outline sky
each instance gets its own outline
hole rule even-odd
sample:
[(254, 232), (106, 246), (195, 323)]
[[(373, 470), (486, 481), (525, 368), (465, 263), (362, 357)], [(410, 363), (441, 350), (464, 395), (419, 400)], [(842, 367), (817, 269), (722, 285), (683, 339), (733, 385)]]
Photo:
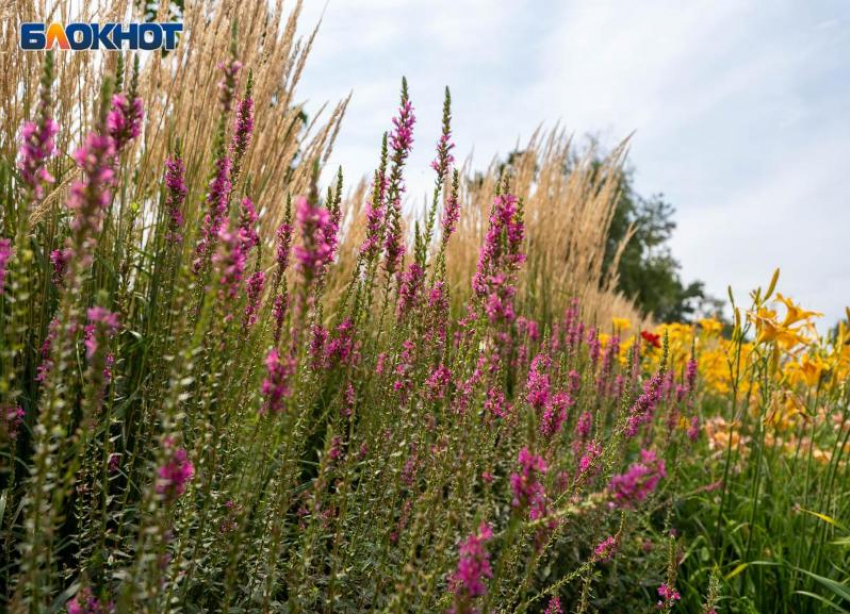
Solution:
[(298, 91), (309, 109), (354, 93), (329, 165), (342, 167), (350, 183), (375, 169), (381, 137), (396, 109), (401, 76), (406, 76), (418, 118), (409, 169), (410, 198), (421, 203), (433, 177), (428, 167), (439, 132), (443, 87), (451, 87), (457, 159), (471, 157), (477, 169), (526, 140), (537, 127), (563, 126), (578, 138), (591, 133), (609, 148), (633, 132), (629, 160), (639, 194), (663, 193), (676, 210), (672, 249), (685, 280), (703, 279), (710, 294), (725, 298), (728, 284), (742, 303), (752, 287), (767, 285), (776, 266), (783, 270), (778, 289), (808, 307), (825, 312), (821, 328), (835, 323), (850, 300), (850, 3), (845, 0), (640, 0), (403, 0), (305, 0), (302, 28), (323, 21)]

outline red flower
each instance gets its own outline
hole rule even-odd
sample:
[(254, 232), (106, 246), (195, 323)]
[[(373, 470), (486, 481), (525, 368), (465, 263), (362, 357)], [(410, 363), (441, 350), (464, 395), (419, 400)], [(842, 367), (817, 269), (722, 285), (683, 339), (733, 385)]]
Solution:
[(651, 346), (657, 348), (661, 348), (660, 336), (659, 334), (655, 334), (645, 331), (641, 331), (641, 337)]

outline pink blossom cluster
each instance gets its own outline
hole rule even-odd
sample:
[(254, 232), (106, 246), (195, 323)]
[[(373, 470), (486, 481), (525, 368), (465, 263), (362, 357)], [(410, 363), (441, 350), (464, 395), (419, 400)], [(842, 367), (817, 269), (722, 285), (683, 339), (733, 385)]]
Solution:
[(193, 263), (193, 271), (198, 274), (204, 267), (207, 259), (211, 254), (223, 225), (226, 221), (232, 187), (230, 176), (232, 162), (229, 156), (223, 155), (217, 159), (215, 164), (216, 170), (215, 174), (209, 185), (206, 198), (207, 211), (203, 220), (201, 236), (195, 248), (195, 259)]
[(562, 426), (566, 420), (568, 411), (575, 403), (573, 399), (567, 392), (561, 391), (552, 396), (551, 400), (546, 406), (541, 419), (540, 426), (540, 431), (543, 436), (547, 438), (552, 438), (561, 431)]
[(182, 243), (182, 228), (184, 224), (184, 218), (182, 209), (187, 193), (187, 189), (185, 181), (185, 168), (180, 156), (175, 156), (166, 160), (165, 165), (166, 169), (164, 182), (167, 190), (165, 202), (168, 218), (168, 229), (166, 240), (173, 243)]
[(644, 391), (636, 400), (630, 409), (625, 429), (626, 436), (630, 438), (636, 436), (641, 425), (649, 422), (652, 418), (656, 406), (661, 397), (660, 392), (663, 377), (661, 373), (656, 373), (644, 386)]
[(233, 133), (233, 141), (232, 146), (234, 158), (238, 160), (244, 155), (248, 147), (254, 129), (253, 100), (250, 96), (246, 96), (245, 98), (241, 99), (238, 105)]
[(19, 430), (23, 423), (25, 412), (23, 408), (19, 406), (9, 406), (0, 408), (0, 422), (6, 435), (9, 439), (14, 441), (17, 437)]
[(515, 509), (529, 509), (530, 519), (542, 518), (546, 512), (546, 495), (544, 486), (540, 481), (541, 476), (545, 475), (548, 469), (546, 462), (543, 458), (530, 452), (526, 446), (519, 453), (517, 461), (520, 466), (520, 473), (515, 472), (510, 475), (510, 483), (513, 496), (512, 505)]
[(114, 607), (112, 603), (103, 604), (96, 598), (88, 587), (83, 587), (77, 593), (66, 605), (67, 614), (109, 614), (114, 611)]
[(297, 267), (307, 282), (321, 275), (333, 256), (333, 249), (332, 244), (328, 242), (328, 237), (335, 234), (330, 213), (327, 209), (320, 206), (311, 204), (305, 197), (299, 197), (296, 202), (296, 218), (302, 238), (302, 243), (295, 247), (295, 257)]
[(381, 234), (384, 230), (385, 212), (384, 204), (389, 184), (389, 180), (386, 175), (376, 171), (372, 189), (373, 195), (366, 208), (366, 237), (360, 248), (360, 253), (370, 260), (375, 258), (380, 250)]
[(87, 309), (87, 317), (88, 323), (84, 329), (84, 344), (86, 348), (86, 355), (87, 359), (91, 359), (97, 352), (99, 341), (112, 336), (116, 333), (120, 325), (117, 314), (111, 312), (105, 308), (98, 306)]
[(396, 309), (397, 317), (400, 320), (410, 313), (420, 302), (422, 286), (425, 278), (425, 270), (417, 263), (412, 261), (401, 275)]
[(187, 486), (194, 476), (195, 471), (193, 463), (189, 460), (188, 453), (184, 448), (174, 448), (172, 439), (167, 437), (164, 441), (164, 447), (168, 458), (167, 462), (158, 469), (155, 491), (170, 503), (176, 500), (185, 492)]
[(616, 553), (619, 547), (619, 542), (617, 538), (612, 536), (610, 536), (598, 544), (594, 550), (593, 559), (599, 562), (607, 562), (611, 560)]
[(524, 227), (519, 211), (517, 198), (510, 194), (503, 194), (494, 198), (489, 225), (484, 244), (480, 250), (478, 266), (472, 282), (474, 293), (484, 300), (485, 310), (491, 323), (502, 321), (512, 322), (515, 317), (512, 300), (515, 293), (511, 277), (514, 272), (525, 259), (521, 250), (524, 232)]
[(112, 99), (112, 106), (107, 115), (106, 125), (109, 136), (114, 140), (116, 152), (120, 152), (128, 144), (140, 135), (144, 112), (142, 100), (137, 97), (130, 100), (125, 94), (115, 94)]
[(71, 249), (67, 247), (53, 250), (49, 256), (49, 260), (53, 269), (51, 279), (54, 284), (58, 287), (63, 284), (68, 265), (73, 253)]
[(266, 376), (263, 381), (261, 389), (264, 401), (261, 411), (262, 415), (268, 412), (279, 414), (286, 410), (286, 401), (291, 393), (290, 380), (295, 368), (293, 359), (282, 358), (276, 348), (269, 351), (265, 359), (266, 369)]
[(544, 614), (563, 614), (562, 606), (560, 600), (557, 596), (553, 596), (550, 600)]
[(632, 508), (638, 503), (644, 501), (657, 487), (661, 479), (667, 475), (664, 461), (652, 450), (641, 450), (641, 461), (631, 465), (626, 473), (613, 476), (608, 487), (615, 505), (625, 508)]
[(22, 179), (32, 192), (34, 199), (39, 200), (44, 196), (44, 184), (54, 183), (54, 179), (48, 171), (46, 164), (55, 151), (54, 137), (58, 132), (58, 125), (51, 117), (44, 117), (38, 122), (25, 122), (21, 128), (19, 139), (20, 145), (17, 167)]
[(114, 177), (113, 165), (116, 152), (114, 140), (109, 135), (92, 132), (86, 138), (83, 145), (74, 152), (73, 157), (84, 173), (84, 179), (76, 181), (71, 186), (67, 206), (73, 215), (70, 225), (73, 235), (69, 246), (74, 250), (72, 255), (83, 269), (91, 264), (94, 247), (102, 228), (104, 216), (112, 198), (111, 187)]
[(247, 302), (245, 307), (244, 320), (246, 328), (253, 327), (257, 320), (259, 315), (259, 311), (263, 290), (265, 286), (265, 273), (262, 271), (256, 271), (249, 276), (246, 284)]
[(667, 583), (661, 584), (658, 589), (658, 594), (661, 599), (657, 604), (658, 609), (666, 609), (668, 610), (673, 607), (675, 603), (681, 599), (681, 595), (674, 587)]
[(234, 232), (230, 230), (229, 224), (226, 219), (218, 232), (218, 249), (213, 257), (219, 276), (220, 291), (222, 298), (233, 299), (239, 295), (246, 266), (246, 254), (243, 249), (242, 238), (238, 231)]
[(493, 537), (492, 529), (487, 523), (482, 521), (476, 533), (469, 536), (461, 543), (458, 565), (449, 582), (451, 589), (455, 596), (455, 606), (449, 611), (453, 614), (469, 614), (474, 611), (472, 601), (485, 595), (487, 591), (485, 580), (493, 577), (493, 572), (489, 561), (490, 556), (485, 546)]

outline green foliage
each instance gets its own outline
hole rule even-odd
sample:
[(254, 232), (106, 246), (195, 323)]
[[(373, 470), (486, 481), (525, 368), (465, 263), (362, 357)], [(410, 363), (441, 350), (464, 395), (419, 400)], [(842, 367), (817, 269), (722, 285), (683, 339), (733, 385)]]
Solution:
[(634, 188), (632, 174), (626, 171), (623, 176), (621, 190), (612, 221), (605, 257), (606, 268), (611, 265), (621, 242), (633, 227), (635, 233), (624, 248), (617, 269), (619, 279), (618, 288), (635, 301), (644, 314), (652, 314), (658, 322), (690, 322), (695, 316), (718, 311), (721, 303), (705, 294), (703, 281), (683, 282), (680, 273), (680, 265), (673, 255), (669, 244), (676, 227), (674, 219), (675, 210), (660, 194), (644, 197), (638, 194)]

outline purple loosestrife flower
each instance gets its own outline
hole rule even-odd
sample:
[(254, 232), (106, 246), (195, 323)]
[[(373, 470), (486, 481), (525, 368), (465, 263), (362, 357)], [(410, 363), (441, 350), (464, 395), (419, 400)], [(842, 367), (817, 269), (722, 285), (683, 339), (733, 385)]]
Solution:
[(251, 80), (250, 75), (248, 84), (249, 90), (244, 98), (239, 102), (235, 122), (231, 149), (232, 149), (234, 161), (234, 177), (239, 175), (242, 159), (250, 143), (254, 127), (253, 100), (250, 94)]
[(387, 216), (387, 228), (384, 247), (386, 254), (385, 267), (388, 274), (392, 276), (397, 271), (403, 260), (406, 249), (403, 236), (403, 231), (401, 223), (401, 202), (400, 198), (394, 198), (390, 204)]
[(0, 425), (8, 438), (13, 441), (16, 440), (19, 430), (22, 424), (25, 413), (24, 409), (19, 406), (9, 406), (7, 407), (0, 407)]
[(23, 181), (30, 189), (34, 199), (39, 200), (44, 196), (44, 184), (54, 183), (54, 179), (47, 170), (46, 164), (55, 151), (54, 137), (58, 132), (58, 126), (52, 118), (43, 117), (37, 122), (25, 122), (21, 128), (19, 139), (20, 141), (19, 155), (17, 166)]
[(698, 368), (698, 364), (695, 358), (691, 357), (688, 362), (686, 366), (686, 370), (685, 379), (687, 388), (689, 392), (694, 391), (695, 387)]
[(197, 274), (205, 267), (206, 259), (210, 257), (215, 245), (220, 230), (227, 216), (232, 185), (230, 180), (231, 162), (229, 156), (223, 155), (215, 162), (216, 174), (210, 182), (206, 198), (207, 210), (203, 222), (201, 236), (195, 248), (196, 257), (193, 263), (193, 271)]
[(612, 372), (613, 365), (615, 360), (619, 355), (620, 341), (619, 337), (616, 333), (609, 341), (603, 356), (601, 373), (597, 381), (597, 390), (600, 396), (606, 396), (608, 393), (608, 385)]
[(560, 601), (557, 596), (553, 596), (550, 600), (546, 610), (544, 614), (563, 614), (562, 606)]
[(87, 309), (87, 317), (88, 323), (85, 327), (84, 332), (84, 344), (86, 348), (86, 358), (91, 360), (97, 351), (99, 341), (112, 336), (116, 333), (120, 325), (117, 314), (113, 313), (102, 307), (97, 306)]
[(443, 399), (448, 388), (452, 380), (452, 373), (446, 366), (441, 363), (429, 376), (424, 383), (428, 389), (427, 397), (431, 400), (439, 400)]
[(402, 320), (407, 315), (420, 303), (422, 286), (425, 276), (425, 271), (418, 263), (412, 262), (401, 276), (396, 312), (398, 320)]
[(695, 415), (691, 418), (687, 432), (687, 435), (690, 441), (695, 441), (699, 438), (700, 430), (700, 421), (698, 415)]
[(366, 208), (366, 237), (360, 247), (360, 254), (370, 261), (376, 258), (380, 250), (385, 220), (385, 209), (384, 204), (389, 186), (389, 179), (386, 175), (386, 133), (383, 140), (381, 168), (375, 171), (371, 192), (372, 196)]
[(329, 460), (336, 462), (342, 457), (344, 451), (342, 439), (338, 436), (334, 436), (331, 443), (331, 447), (328, 453)]
[(31, 200), (40, 200), (44, 195), (44, 184), (54, 183), (54, 179), (47, 170), (46, 165), (50, 157), (54, 155), (56, 149), (54, 139), (58, 131), (58, 125), (51, 116), (51, 92), (54, 73), (54, 59), (51, 51), (44, 58), (43, 71), (40, 86), (36, 120), (32, 122), (25, 122), (21, 127), (19, 135), (19, 146), (17, 168), (24, 183), (29, 188)]
[(520, 451), (517, 461), (521, 469), (520, 473), (513, 472), (510, 477), (510, 483), (513, 496), (512, 505), (515, 509), (523, 510), (527, 508), (530, 510), (530, 519), (536, 519), (545, 515), (546, 497), (544, 486), (538, 479), (548, 471), (547, 465), (542, 457), (532, 454), (526, 447)]
[(601, 351), (601, 344), (596, 327), (591, 327), (588, 331), (587, 339), (588, 343), (588, 349), (592, 367), (592, 370), (595, 371), (598, 364)]
[(103, 604), (96, 598), (88, 587), (82, 587), (73, 598), (66, 603), (67, 614), (110, 614), (114, 609), (112, 603)]
[(246, 264), (246, 255), (242, 248), (241, 238), (238, 233), (229, 231), (229, 223), (225, 220), (218, 233), (218, 239), (219, 247), (213, 259), (219, 273), (219, 283), (221, 287), (220, 291), (222, 298), (235, 299), (239, 294)]
[(593, 559), (598, 562), (609, 562), (617, 552), (619, 545), (618, 538), (610, 536), (598, 544), (594, 550)]
[(592, 441), (586, 445), (584, 453), (580, 459), (579, 464), (579, 476), (593, 477), (600, 469), (597, 465), (598, 459), (602, 456), (603, 450), (601, 445), (598, 442)]
[(542, 417), (540, 425), (540, 431), (543, 436), (550, 439), (560, 432), (563, 424), (566, 419), (568, 409), (576, 402), (565, 392), (558, 392), (552, 397), (551, 402), (547, 405)]
[(106, 124), (108, 132), (114, 141), (116, 152), (119, 152), (129, 143), (140, 135), (144, 114), (143, 101), (137, 97), (131, 101), (123, 94), (115, 94), (112, 99), (112, 106), (107, 115)]
[(253, 248), (259, 244), (260, 240), (256, 228), (258, 217), (254, 204), (250, 198), (246, 197), (241, 202), (239, 222), (238, 222), (241, 247), (242, 251), (246, 254)]
[(416, 444), (411, 444), (410, 456), (408, 457), (402, 470), (400, 478), (403, 484), (409, 488), (413, 486), (419, 467), (419, 461)]
[(185, 167), (179, 155), (175, 156), (166, 160), (165, 165), (165, 185), (167, 190), (165, 202), (168, 218), (168, 230), (166, 236), (166, 240), (172, 243), (181, 243), (183, 239), (182, 234), (184, 219), (182, 208), (187, 194), (187, 188), (185, 182)]
[(264, 398), (264, 403), (260, 411), (261, 414), (271, 413), (278, 414), (282, 413), (286, 407), (285, 403), (291, 393), (290, 387), (290, 379), (295, 367), (293, 359), (281, 359), (277, 349), (273, 349), (267, 354), (265, 362), (267, 373), (262, 383), (262, 394)]
[(386, 230), (384, 245), (386, 256), (385, 267), (389, 275), (393, 275), (398, 269), (404, 256), (405, 249), (401, 219), (401, 197), (404, 191), (404, 187), (402, 183), (402, 171), (406, 160), (412, 148), (413, 140), (413, 129), (416, 119), (413, 111), (413, 107), (407, 93), (406, 81), (403, 81), (401, 104), (397, 117), (392, 119), (394, 127), (390, 135), (389, 143), (392, 154), (392, 165), (387, 192), (388, 203), (385, 226)]
[(71, 186), (67, 206), (73, 215), (70, 225), (72, 233), (69, 246), (72, 250), (72, 258), (81, 269), (90, 266), (97, 237), (101, 232), (105, 213), (111, 201), (111, 187), (114, 177), (113, 164), (116, 151), (113, 138), (93, 131), (86, 138), (84, 144), (72, 155), (84, 174), (84, 179), (76, 182)]
[(247, 302), (245, 310), (245, 316), (244, 321), (247, 328), (253, 327), (258, 317), (260, 304), (265, 283), (265, 273), (262, 271), (255, 271), (249, 278), (246, 283)]
[(499, 418), (504, 419), (508, 417), (510, 413), (510, 406), (506, 400), (504, 393), (499, 388), (490, 388), (487, 392), (487, 397), (484, 406), (485, 410)]
[(238, 73), (242, 67), (242, 63), (234, 58), (226, 62), (220, 62), (217, 67), (222, 73), (222, 78), (218, 85), (220, 93), (219, 100), (222, 111), (222, 117), (227, 117), (230, 113), (235, 92), (237, 85), (237, 79)]
[(550, 380), (549, 376), (546, 372), (549, 368), (551, 364), (551, 360), (546, 354), (538, 354), (532, 361), (526, 384), (526, 397), (528, 402), (536, 411), (540, 411), (549, 403), (550, 397)]
[(327, 237), (330, 232), (331, 219), (330, 212), (321, 206), (313, 205), (304, 197), (298, 197), (296, 205), (296, 217), (302, 238), (302, 244), (295, 247), (295, 256), (297, 269), (303, 277), (307, 286), (312, 280), (322, 274), (326, 266), (331, 260), (333, 249), (327, 242)]
[(325, 366), (325, 347), (329, 334), (327, 330), (322, 326), (318, 324), (314, 324), (311, 328), (311, 338), (308, 351), (310, 356), (312, 365), (314, 369), (319, 369)]
[(4, 294), (5, 279), (7, 274), (7, 267), (13, 253), (11, 240), (6, 238), (0, 238), (0, 295)]
[(568, 375), (569, 384), (568, 385), (569, 394), (573, 397), (577, 396), (581, 388), (581, 376), (576, 370), (571, 370)]
[(338, 205), (329, 211), (329, 219), (323, 230), (324, 237), (329, 253), (327, 259), (328, 262), (332, 261), (337, 252), (338, 242), (339, 225), (342, 212)]
[(575, 431), (576, 436), (581, 439), (586, 439), (589, 435), (591, 431), (593, 422), (593, 415), (588, 411), (584, 411), (579, 417), (576, 424)]
[(485, 580), (494, 577), (489, 560), (491, 556), (484, 545), (493, 538), (492, 528), (483, 521), (478, 528), (478, 532), (467, 537), (461, 544), (458, 565), (449, 582), (450, 589), (455, 597), (455, 606), (449, 611), (453, 614), (469, 614), (475, 612), (472, 601), (485, 595), (487, 591)]
[(636, 436), (641, 425), (649, 422), (652, 418), (656, 405), (660, 399), (660, 389), (662, 382), (663, 376), (661, 372), (657, 372), (653, 376), (644, 386), (644, 392), (639, 396), (630, 409), (624, 432), (627, 437), (631, 438)]
[(641, 461), (631, 465), (626, 473), (613, 476), (608, 488), (612, 495), (615, 505), (625, 508), (632, 508), (636, 504), (645, 500), (656, 488), (662, 478), (666, 477), (666, 469), (664, 461), (658, 458), (655, 452), (650, 450), (641, 450)]
[(168, 461), (158, 469), (155, 490), (160, 495), (168, 502), (174, 502), (184, 493), (189, 482), (193, 479), (195, 471), (192, 463), (189, 459), (187, 451), (183, 448), (173, 448), (173, 441), (169, 438), (165, 438), (164, 445)]
[(356, 331), (353, 320), (348, 316), (335, 328), (335, 334), (327, 344), (325, 351), (325, 359), (327, 364), (332, 366), (343, 365), (354, 365), (359, 359), (359, 345), (356, 339)]
[(278, 227), (276, 234), (276, 242), (275, 261), (276, 265), (274, 289), (277, 289), (289, 264), (293, 232), (293, 226), (289, 223), (285, 222)]
[(495, 196), (491, 210), (489, 226), (484, 243), (480, 250), (478, 266), (472, 284), (475, 294), (484, 300), (486, 312), (492, 324), (498, 321), (512, 322), (515, 316), (512, 304), (515, 289), (512, 284), (512, 275), (525, 259), (521, 250), (524, 232), (524, 228), (516, 196), (509, 194)]
[(48, 331), (40, 350), (42, 361), (37, 370), (36, 381), (40, 383), (45, 381), (53, 366), (51, 355), (53, 343), (57, 337), (60, 326), (60, 322), (56, 316), (48, 326)]
[(58, 287), (63, 284), (65, 275), (69, 261), (72, 255), (72, 251), (68, 248), (63, 248), (54, 250), (50, 253), (49, 258), (53, 271), (51, 278), (52, 282)]
[(657, 604), (658, 609), (663, 609), (670, 610), (675, 604), (675, 603), (681, 599), (681, 595), (674, 587), (667, 583), (665, 583), (658, 587), (658, 595), (662, 598)]
[(398, 115), (392, 121), (394, 127), (390, 135), (389, 143), (393, 153), (393, 160), (398, 163), (403, 163), (408, 156), (412, 148), (413, 140), (413, 127), (416, 121), (413, 107), (411, 102), (405, 93), (402, 100)]

